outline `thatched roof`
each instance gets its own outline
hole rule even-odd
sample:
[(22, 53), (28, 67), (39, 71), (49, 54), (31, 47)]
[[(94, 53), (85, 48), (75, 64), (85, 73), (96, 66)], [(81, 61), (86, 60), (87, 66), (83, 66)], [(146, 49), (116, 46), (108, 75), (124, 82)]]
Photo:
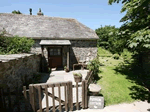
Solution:
[(25, 36), (26, 37), (37, 39), (87, 39), (98, 39), (98, 37), (95, 32), (91, 29), (87, 27), (81, 23), (74, 19), (65, 18), (53, 17), (49, 17), (34, 15), (13, 14), (6, 13), (0, 13), (0, 30), (4, 28), (5, 28), (8, 33), (14, 36), (17, 35), (21, 37)]

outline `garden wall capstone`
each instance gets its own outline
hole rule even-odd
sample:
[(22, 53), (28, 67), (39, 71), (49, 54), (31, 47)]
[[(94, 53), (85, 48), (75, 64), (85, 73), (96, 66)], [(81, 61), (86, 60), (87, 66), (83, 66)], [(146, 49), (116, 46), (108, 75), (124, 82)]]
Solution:
[(32, 79), (33, 75), (39, 72), (40, 72), (41, 59), (41, 55), (39, 53), (38, 55), (32, 54), (13, 54), (11, 55), (0, 55), (0, 84), (2, 85), (6, 85), (12, 89), (12, 91), (17, 87), (22, 88), (23, 84), (27, 83), (27, 81)]

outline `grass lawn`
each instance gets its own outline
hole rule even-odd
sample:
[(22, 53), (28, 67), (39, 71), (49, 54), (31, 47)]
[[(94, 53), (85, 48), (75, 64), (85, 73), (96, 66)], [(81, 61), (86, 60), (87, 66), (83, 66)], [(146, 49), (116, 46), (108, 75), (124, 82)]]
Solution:
[(101, 66), (100, 69), (103, 72), (99, 73), (100, 78), (101, 76), (102, 78), (96, 82), (102, 87), (101, 93), (104, 97), (106, 106), (114, 104), (122, 103), (126, 102), (128, 103), (132, 102), (136, 100), (138, 100), (133, 97), (134, 94), (132, 93), (136, 93), (137, 90), (131, 89), (131, 88), (135, 87), (141, 89), (139, 90), (144, 89), (144, 87), (140, 85), (139, 85), (135, 82), (133, 80), (127, 79), (127, 76), (118, 72), (115, 71), (116, 66), (122, 61), (124, 61), (120, 58), (119, 60), (116, 60), (111, 57), (100, 57), (99, 56), (100, 62), (104, 64), (104, 66)]

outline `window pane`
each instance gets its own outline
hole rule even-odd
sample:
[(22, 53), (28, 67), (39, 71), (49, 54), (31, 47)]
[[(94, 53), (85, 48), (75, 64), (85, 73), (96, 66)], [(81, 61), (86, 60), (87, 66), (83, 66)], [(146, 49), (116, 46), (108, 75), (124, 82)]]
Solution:
[(50, 49), (50, 55), (53, 55), (53, 49)]
[(58, 51), (58, 55), (61, 55), (60, 50), (59, 48)]
[(55, 52), (54, 50), (54, 55), (58, 55), (56, 50)]

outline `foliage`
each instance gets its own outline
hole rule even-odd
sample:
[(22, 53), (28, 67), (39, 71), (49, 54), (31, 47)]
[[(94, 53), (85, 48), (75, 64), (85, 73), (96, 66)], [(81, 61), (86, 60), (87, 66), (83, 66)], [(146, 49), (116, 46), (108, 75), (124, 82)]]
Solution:
[(101, 65), (98, 57), (95, 58), (89, 62), (88, 66), (86, 67), (91, 71), (93, 71), (94, 76), (93, 74), (94, 79), (95, 81), (97, 77), (98, 79), (98, 75), (100, 71), (100, 65)]
[(16, 36), (12, 37), (5, 37), (3, 32), (2, 34), (1, 32), (0, 39), (0, 54), (12, 54), (23, 53), (27, 53), (31, 50), (30, 49), (34, 43), (33, 39), (29, 39), (25, 37), (20, 37)]
[(14, 14), (22, 14), (19, 10), (17, 11), (15, 10), (11, 12)]
[(112, 53), (105, 49), (101, 47), (98, 47), (98, 53), (100, 56), (101, 57), (111, 57), (112, 55)]
[(82, 74), (80, 73), (73, 73), (74, 76), (77, 76), (82, 77)]
[(119, 59), (119, 55), (118, 54), (114, 54), (113, 57), (114, 59), (118, 60)]
[(124, 62), (131, 62), (132, 60), (132, 55), (134, 54), (129, 51), (127, 50), (129, 49), (124, 49), (122, 53), (121, 54), (122, 59), (123, 57)]
[(119, 32), (120, 32), (118, 28), (115, 28), (115, 26), (106, 26), (102, 27), (101, 25), (101, 27), (95, 30), (98, 36), (99, 36), (98, 45), (99, 46), (108, 50), (113, 53), (118, 53), (122, 51), (124, 47), (125, 46), (126, 40), (122, 38)]
[(131, 51), (135, 51), (139, 54), (148, 50), (149, 48), (150, 50), (150, 40), (149, 42), (150, 27), (149, 22), (150, 24), (150, 1), (148, 0), (109, 0), (109, 4), (115, 3), (116, 2), (118, 3), (122, 1), (123, 5), (121, 12), (126, 12), (125, 16), (119, 21), (123, 22), (125, 22), (124, 23), (120, 29), (124, 32), (125, 35), (123, 36), (130, 37), (129, 39), (128, 37), (128, 44), (130, 49), (131, 47)]
[(143, 30), (139, 30), (131, 35), (131, 39), (128, 41), (129, 47), (132, 48), (133, 51), (141, 52), (146, 51), (149, 49), (150, 49), (150, 30), (148, 29), (141, 29)]

